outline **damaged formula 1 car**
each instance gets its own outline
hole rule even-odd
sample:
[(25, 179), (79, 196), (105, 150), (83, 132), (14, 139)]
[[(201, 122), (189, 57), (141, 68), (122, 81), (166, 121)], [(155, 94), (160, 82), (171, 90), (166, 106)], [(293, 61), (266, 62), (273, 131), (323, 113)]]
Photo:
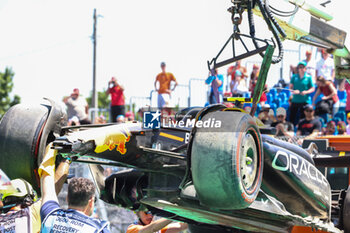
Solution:
[[(343, 190), (341, 197), (332, 200), (331, 186), (322, 172), (316, 168), (314, 159), (307, 151), (295, 145), (268, 136), (269, 130), (262, 127), (257, 119), (237, 108), (228, 108), (223, 105), (214, 105), (204, 108), (189, 108), (176, 115), (175, 119), (179, 122), (187, 122), (186, 127), (170, 126), (153, 129), (145, 129), (141, 123), (135, 123), (77, 126), (65, 127), (65, 114), (53, 101), (36, 106), (14, 105), (3, 117), (0, 124), (0, 166), (10, 178), (21, 177), (31, 182), (34, 188), (39, 191), (37, 169), (42, 159), (45, 146), (51, 141), (61, 156), (72, 158), (74, 162), (88, 163), (102, 200), (108, 203), (134, 210), (148, 209), (157, 215), (189, 223), (190, 232), (235, 232), (239, 229), (252, 232), (292, 232), (298, 226), (330, 232), (341, 232), (341, 229), (349, 230), (346, 220), (349, 216), (350, 196)], [(103, 164), (130, 168), (111, 175), (107, 178), (103, 177)], [(207, 123), (213, 120), (217, 123), (216, 127), (201, 127), (206, 124), (210, 126), (216, 125)]]
[[(289, 14), (291, 18), (298, 18), (297, 12), (304, 10), (310, 11), (308, 24), (299, 29), (291, 20), (276, 20), (272, 15), (267, 1), (259, 0), (230, 1), (234, 4), (229, 10), (234, 26), (234, 32), (224, 47), (235, 40), (243, 43), (242, 37), (252, 39), (255, 49), (247, 52), (237, 56), (233, 53), (233, 58), (219, 62), (218, 58), (224, 48), (219, 53), (208, 65), (210, 71), (256, 54), (264, 55), (261, 69), (254, 91), (252, 110), (249, 114), (238, 108), (228, 108), (223, 105), (213, 105), (203, 108), (190, 108), (182, 111), (172, 119), (176, 124), (162, 125), (157, 129), (149, 129), (140, 123), (134, 123), (79, 126), (69, 127), (65, 126), (65, 113), (52, 101), (37, 106), (14, 105), (2, 118), (0, 124), (0, 166), (11, 179), (20, 177), (30, 181), (35, 189), (39, 192), (38, 166), (42, 160), (46, 145), (52, 142), (61, 157), (70, 157), (75, 162), (88, 163), (102, 201), (133, 210), (150, 210), (153, 214), (189, 223), (190, 232), (236, 232), (242, 230), (252, 232), (310, 232), (314, 230), (321, 232), (350, 232), (350, 203), (348, 166), (349, 156), (328, 156), (331, 150), (317, 151), (316, 143), (311, 142), (308, 150), (270, 136), (271, 130), (264, 127), (262, 123), (254, 117), (266, 79), (270, 64), (281, 61), (283, 54), (281, 38), (307, 43), (326, 49), (335, 56), (337, 77), (350, 77), (350, 54), (344, 45), (346, 33), (331, 26), (318, 18), (327, 16), (319, 10), (299, 1), (289, 1), (297, 9)], [(256, 38), (254, 25), (252, 18), (253, 13), (262, 16), (276, 39), (279, 53), (277, 58), (273, 58), (274, 45), (269, 41)], [(338, 178), (346, 180), (345, 185), (341, 189), (333, 190), (327, 167), (335, 165), (346, 168), (344, 176)], [(244, 10), (248, 12), (250, 36), (241, 34), (239, 28)], [(108, 177), (103, 177), (103, 168), (99, 165), (109, 165), (130, 168), (113, 174)], [(151, 117), (151, 121), (160, 116), (157, 112)], [(307, 32), (305, 26), (310, 26)]]

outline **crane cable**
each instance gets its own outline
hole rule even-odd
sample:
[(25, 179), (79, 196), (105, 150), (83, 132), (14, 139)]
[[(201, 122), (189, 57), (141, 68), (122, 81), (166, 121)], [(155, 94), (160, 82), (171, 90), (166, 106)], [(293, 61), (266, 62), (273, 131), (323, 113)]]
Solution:
[[(257, 3), (264, 20), (267, 23), (268, 27), (273, 34), (277, 42), (277, 45), (279, 49), (279, 53), (277, 57), (276, 56), (271, 60), (272, 64), (275, 64), (281, 61), (283, 57), (284, 52), (282, 42), (279, 36), (278, 32), (283, 36), (281, 37), (285, 37), (286, 35), (284, 31), (279, 25), (269, 10), (270, 9), (266, 9), (262, 0), (256, 0)], [(249, 1), (247, 5), (248, 17), (248, 19), (250, 27), (250, 34), (252, 37), (253, 44), (254, 44), (257, 49), (259, 47), (257, 41), (253, 38), (255, 38), (255, 29), (253, 16), (252, 11), (252, 7), (255, 3)], [(264, 57), (264, 53), (260, 53), (261, 56)]]
[(282, 17), (290, 17), (296, 14), (299, 9), (299, 6), (297, 5), (295, 5), (294, 9), (291, 11), (284, 11), (278, 10), (278, 9), (274, 7), (269, 4), (267, 4), (270, 9), (271, 12), (276, 15)]

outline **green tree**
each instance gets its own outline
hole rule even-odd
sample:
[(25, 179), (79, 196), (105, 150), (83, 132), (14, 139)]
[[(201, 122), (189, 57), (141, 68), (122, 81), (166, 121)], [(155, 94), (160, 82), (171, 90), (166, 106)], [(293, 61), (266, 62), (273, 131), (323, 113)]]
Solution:
[[(105, 88), (102, 92), (98, 91), (98, 108), (107, 109), (109, 108), (110, 102), (108, 95), (106, 92)], [(89, 97), (86, 98), (89, 105), (91, 108), (92, 102), (92, 92), (91, 92)]]
[(0, 72), (0, 118), (2, 118), (2, 117), (9, 108), (14, 105), (20, 103), (20, 98), (18, 95), (14, 95), (12, 99), (10, 96), (11, 91), (12, 93), (13, 85), (13, 81), (14, 73), (11, 68), (10, 68), (5, 67), (5, 72)]

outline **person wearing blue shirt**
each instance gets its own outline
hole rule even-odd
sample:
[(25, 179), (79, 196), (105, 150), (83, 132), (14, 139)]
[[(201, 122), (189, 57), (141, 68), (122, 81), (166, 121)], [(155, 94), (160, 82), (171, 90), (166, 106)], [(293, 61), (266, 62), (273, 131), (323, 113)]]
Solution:
[(210, 75), (209, 76), (206, 80), (206, 84), (210, 84), (211, 86), (211, 88), (209, 98), (209, 103), (212, 104), (221, 103), (223, 99), (223, 85), (224, 79), (223, 75), (219, 74), (218, 74), (217, 70), (212, 70)]
[(68, 185), (68, 192), (67, 196), (68, 206), (68, 210), (60, 208), (55, 190), (54, 175), (55, 159), (57, 150), (51, 148), (52, 143), (47, 146), (43, 161), (40, 166), (38, 172), (41, 178), (41, 182), (42, 204), (40, 214), (42, 220), (41, 233), (62, 232), (75, 232), (94, 233), (98, 232), (105, 233), (110, 233), (108, 222), (91, 217), (94, 209), (96, 199), (95, 194), (95, 187), (93, 182), (86, 178), (80, 177), (71, 179)]

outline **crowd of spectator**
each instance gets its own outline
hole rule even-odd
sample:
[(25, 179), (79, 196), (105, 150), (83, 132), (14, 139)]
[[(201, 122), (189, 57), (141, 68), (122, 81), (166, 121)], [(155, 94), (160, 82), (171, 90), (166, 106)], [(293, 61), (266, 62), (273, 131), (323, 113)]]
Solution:
[[(264, 85), (255, 116), (267, 127), (275, 128), (275, 136), (285, 138), (289, 141), (295, 139), (300, 144), (299, 137), (311, 138), (319, 136), (336, 135), (350, 135), (350, 84), (347, 79), (339, 80), (335, 79), (334, 64), (330, 55), (323, 48), (320, 52), (322, 56), (316, 64), (312, 57), (312, 53), (309, 49), (305, 55), (305, 59), (300, 61), (296, 66), (290, 65), (289, 87), (267, 89), (267, 85)], [(27, 232), (48, 232), (58, 227), (68, 229), (91, 229), (91, 231), (110, 232), (108, 228), (108, 222), (90, 217), (93, 212), (96, 199), (95, 194), (95, 188), (93, 182), (85, 178), (74, 178), (69, 182), (67, 198), (69, 209), (62, 209), (58, 202), (57, 195), (67, 177), (70, 159), (63, 159), (55, 170), (55, 161), (56, 151), (48, 145), (43, 161), (37, 171), (41, 179), (41, 200), (37, 201), (35, 193), (29, 183), (20, 179), (13, 180), (12, 184), (16, 186), (17, 192), (1, 198), (0, 207), (6, 207), (0, 215), (0, 223), (6, 223), (8, 229), (17, 229), (24, 227), (11, 220), (22, 219), (26, 224)], [(223, 103), (223, 96), (242, 97), (253, 97), (255, 93), (260, 70), (259, 65), (253, 64), (251, 73), (248, 77), (247, 68), (241, 65), (241, 61), (237, 61), (235, 65), (229, 67), (227, 72), (229, 92), (224, 94), (224, 76), (216, 70), (211, 70), (205, 83), (211, 86), (208, 98), (209, 104)], [(110, 115), (110, 121), (117, 124), (135, 121), (135, 116), (132, 111), (125, 112), (124, 86), (120, 85), (116, 78), (112, 77), (108, 83), (107, 94), (111, 96)], [(128, 227), (127, 232), (144, 232), (152, 230), (171, 229), (172, 232), (179, 232), (187, 228), (187, 224), (181, 223), (174, 223), (170, 220), (160, 219), (153, 221), (153, 217), (149, 212), (137, 211), (138, 221)], [(67, 105), (68, 125), (76, 125), (91, 124), (88, 112), (89, 107), (85, 98), (81, 97), (79, 89), (75, 88), (70, 96), (64, 97), (63, 102)], [(157, 75), (154, 85), (158, 95), (158, 108), (162, 109), (168, 106), (172, 92), (177, 87), (177, 82), (173, 74), (166, 71), (166, 64), (162, 61), (161, 66), (162, 72)], [(102, 114), (94, 118), (94, 124), (106, 124), (108, 119)], [(79, 227), (70, 224), (70, 219), (79, 219)], [(253, 104), (247, 103), (243, 105), (245, 111), (249, 112)]]
[[(305, 58), (295, 65), (290, 65), (290, 77), (282, 79), (289, 84), (282, 87), (268, 89), (266, 83), (259, 100), (256, 116), (267, 126), (276, 127), (276, 135), (285, 137), (302, 136), (350, 134), (350, 99), (350, 85), (346, 80), (338, 81), (335, 77), (334, 66), (332, 56), (323, 49), (319, 49), (320, 59), (316, 62), (311, 50), (306, 50)], [(211, 86), (208, 98), (208, 104), (223, 103), (223, 96), (242, 97), (253, 97), (256, 87), (260, 71), (260, 65), (254, 64), (249, 75), (247, 68), (238, 61), (228, 68), (226, 75), (228, 79), (227, 87), (229, 91), (224, 92), (225, 77), (216, 70), (211, 70), (205, 83)], [(116, 78), (112, 77), (108, 84), (107, 94), (111, 96), (111, 105), (110, 122), (119, 123), (134, 121), (135, 117), (133, 111), (125, 112), (125, 106), (124, 87), (118, 83)], [(173, 92), (178, 84), (173, 74), (166, 71), (166, 64), (161, 62), (161, 71), (155, 79), (154, 87), (158, 94), (158, 109), (168, 107)], [(75, 125), (91, 123), (87, 116), (88, 105), (80, 96), (79, 91), (76, 87), (70, 96), (64, 99), (68, 109), (69, 125)], [(105, 115), (96, 116), (94, 123), (101, 124), (108, 123)], [(251, 108), (251, 104), (244, 104), (244, 109)]]
[[(324, 49), (319, 49), (320, 59), (316, 62), (311, 50), (307, 50), (305, 54), (305, 59), (298, 62), (296, 66), (290, 65), (290, 77), (283, 79), (290, 84), (280, 88), (277, 84), (273, 88), (269, 89), (265, 86), (258, 104), (258, 108), (255, 114), (267, 127), (272, 127), (276, 129), (276, 136), (291, 138), (296, 136), (309, 137), (327, 135), (343, 135), (350, 134), (350, 85), (348, 81), (335, 79), (334, 63), (331, 55)], [(260, 70), (260, 66), (254, 63), (249, 77), (247, 74), (247, 69), (239, 61), (228, 68), (227, 72), (229, 92), (224, 94), (225, 96), (240, 97), (253, 97)], [(251, 104), (245, 104), (244, 109), (251, 109)], [(219, 73), (214, 76), (219, 77)]]

